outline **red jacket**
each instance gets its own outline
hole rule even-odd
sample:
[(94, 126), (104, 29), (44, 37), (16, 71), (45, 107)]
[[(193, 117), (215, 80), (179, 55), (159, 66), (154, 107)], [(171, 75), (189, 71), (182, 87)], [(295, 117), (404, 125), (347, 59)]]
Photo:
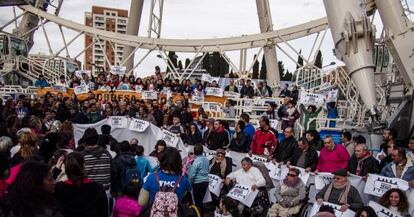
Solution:
[(250, 150), (252, 151), (252, 154), (263, 155), (264, 155), (264, 152), (266, 145), (267, 147), (270, 155), (276, 147), (277, 143), (276, 137), (273, 132), (269, 129), (270, 130), (262, 130), (260, 127), (255, 133), (253, 137), (252, 142), (250, 146)]

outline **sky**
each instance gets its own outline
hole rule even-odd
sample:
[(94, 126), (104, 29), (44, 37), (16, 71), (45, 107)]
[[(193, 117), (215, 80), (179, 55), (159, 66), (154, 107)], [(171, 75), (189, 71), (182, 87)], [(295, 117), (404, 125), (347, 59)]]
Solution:
[[(165, 0), (164, 5), (161, 38), (188, 39), (213, 38), (237, 36), (260, 33), (255, 0)], [(322, 0), (269, 0), (274, 30), (296, 25), (326, 16)], [(91, 11), (92, 5), (117, 8), (129, 10), (131, 0), (65, 0), (60, 15), (62, 17), (83, 24), (85, 11)], [(138, 75), (148, 75), (154, 73), (154, 66), (159, 65), (163, 70), (167, 66), (161, 59), (156, 57), (157, 53), (153, 52), (137, 69)], [(56, 24), (50, 23), (45, 26), (54, 53), (63, 47), (63, 41)], [(334, 61), (340, 63), (333, 55), (333, 42), (329, 30), (321, 47), (325, 66)], [(312, 35), (307, 37), (288, 42), (298, 51), (302, 49), (302, 54), (307, 58), (316, 35)], [(43, 32), (40, 28), (35, 34), (35, 44), (30, 53), (50, 53)], [(141, 36), (147, 36), (149, 13), (149, 1), (145, 1), (139, 34)], [(0, 27), (13, 18), (13, 11), (10, 7), (0, 8)], [(278, 59), (292, 72), (295, 68), (295, 63), (277, 48)], [(69, 48), (70, 55), (74, 56), (84, 49), (84, 38), (80, 37)], [(226, 53), (237, 66), (239, 66), (239, 51), (232, 51)], [(247, 69), (253, 60), (253, 56), (259, 49), (248, 49)], [(63, 29), (67, 41), (71, 40), (77, 33), (71, 30)], [(185, 53), (177, 53), (179, 59), (184, 62), (185, 58), (192, 58), (195, 54)], [(296, 60), (298, 56), (284, 44), (279, 45)], [(134, 57), (136, 61), (145, 54), (147, 50), (139, 50)], [(380, 20), (376, 18), (375, 23), (379, 32), (382, 28)], [(10, 25), (5, 30), (10, 32), (15, 25)], [(414, 8), (414, 0), (408, 0), (410, 6)], [(79, 58), (83, 63), (83, 55)], [(17, 14), (21, 13), (18, 8)]]

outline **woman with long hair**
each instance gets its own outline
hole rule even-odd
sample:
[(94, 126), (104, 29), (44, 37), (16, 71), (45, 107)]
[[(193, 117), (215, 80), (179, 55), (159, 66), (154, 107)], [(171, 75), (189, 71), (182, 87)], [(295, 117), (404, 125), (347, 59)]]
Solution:
[(5, 197), (0, 206), (0, 216), (27, 217), (60, 217), (62, 216), (58, 209), (58, 203), (53, 196), (54, 186), (54, 180), (51, 172), (46, 164), (35, 161), (28, 161), (23, 164), (13, 184), (9, 187), (8, 192)]
[(24, 131), (19, 136), (19, 144), (16, 146), (12, 148), (11, 153), (12, 157), (11, 162), (11, 166), (15, 166), (21, 163), (25, 160), (28, 159), (34, 155), (38, 150), (38, 139), (32, 132)]
[(84, 170), (85, 161), (82, 155), (76, 152), (72, 152), (64, 157), (64, 167), (68, 180), (56, 184), (55, 194), (56, 198), (60, 203), (63, 216), (68, 217), (86, 216), (103, 217), (108, 217), (109, 215), (107, 197), (102, 185), (99, 184), (86, 177)]
[(196, 124), (195, 123), (191, 123), (190, 126), (190, 128), (187, 133), (187, 139), (186, 144), (189, 145), (193, 146), (201, 142), (202, 140), (202, 136)]
[(408, 211), (409, 206), (406, 194), (401, 190), (396, 188), (394, 188), (389, 190), (378, 200), (379, 204), (389, 209), (396, 214), (403, 216), (409, 216)]
[(365, 206), (359, 210), (358, 211), (355, 215), (355, 217), (377, 217), (377, 215), (373, 209), (369, 206)]

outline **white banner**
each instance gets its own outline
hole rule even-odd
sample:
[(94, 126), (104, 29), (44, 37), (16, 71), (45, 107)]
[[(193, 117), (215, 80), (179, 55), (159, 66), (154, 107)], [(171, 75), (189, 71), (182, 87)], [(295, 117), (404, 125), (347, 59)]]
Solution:
[(380, 197), (387, 191), (392, 188), (397, 188), (402, 190), (403, 191), (407, 191), (409, 188), (408, 182), (404, 180), (396, 178), (391, 178), (383, 176), (373, 174), (369, 174), (368, 177), (367, 181), (365, 186), (364, 193)]
[(321, 190), (326, 185), (331, 183), (333, 179), (333, 174), (329, 173), (326, 173), (322, 172), (315, 175), (315, 187), (317, 190)]
[(218, 176), (212, 174), (208, 174), (209, 180), (209, 188), (210, 192), (219, 197), (220, 195), (221, 190), (224, 184), (222, 179)]
[(111, 116), (110, 119), (110, 125), (112, 129), (116, 129), (121, 128), (121, 129), (128, 128), (128, 121), (127, 117), (123, 116)]
[(241, 184), (236, 184), (230, 191), (230, 192), (226, 195), (240, 202), (249, 207), (251, 207), (251, 206), (255, 199), (259, 191), (258, 190), (252, 191), (250, 186), (240, 185)]
[(111, 66), (111, 73), (113, 74), (124, 75), (126, 72), (127, 68), (124, 66)]
[(201, 80), (206, 82), (211, 83), (214, 81), (216, 81), (218, 83), (220, 78), (218, 77), (213, 77), (210, 75), (206, 73), (203, 73), (202, 76)]
[(240, 93), (235, 92), (231, 91), (225, 91), (224, 93), (224, 97), (225, 96), (229, 99), (236, 99), (240, 98), (241, 94), (240, 96)]
[(52, 89), (57, 91), (66, 93), (67, 91), (67, 87), (66, 86), (58, 85), (54, 85), (53, 84)]
[(78, 70), (76, 71), (75, 72), (75, 76), (79, 78), (82, 78), (82, 74), (85, 73), (90, 79), (91, 75), (91, 71), (89, 70)]
[(278, 120), (272, 119), (268, 120), (270, 121), (270, 127), (271, 127), (277, 130), (278, 128), (277, 129), (278, 125), (278, 122), (279, 124)]
[(219, 88), (212, 87), (209, 87), (205, 88), (206, 95), (211, 96), (223, 97), (223, 89)]
[(86, 85), (78, 85), (80, 86), (75, 86), (74, 88), (74, 92), (76, 95), (80, 94), (84, 94), (89, 92), (89, 87)]
[(335, 90), (329, 91), (326, 95), (326, 101), (327, 103), (332, 102), (336, 102), (336, 101), (338, 97), (338, 91), (337, 89)]
[(265, 157), (264, 157), (256, 155), (251, 155), (251, 156), (248, 154), (246, 154), (246, 157), (250, 157), (249, 158), (253, 160), (251, 161), (256, 161), (264, 163), (265, 163), (269, 160)]
[(167, 144), (168, 145), (173, 147), (177, 147), (176, 146), (178, 142), (178, 138), (179, 139), (176, 134), (173, 133), (163, 129), (161, 134), (159, 134), (159, 138), (157, 139), (161, 139), (164, 140)]
[(373, 208), (378, 217), (402, 217), (402, 216), (395, 213), (387, 208), (386, 208), (379, 204), (373, 201), (370, 201), (368, 204), (369, 207)]
[(299, 103), (305, 105), (314, 105), (318, 107), (320, 107), (324, 105), (324, 96), (319, 94), (309, 93), (305, 92), (301, 92), (300, 95)]
[(144, 132), (149, 126), (150, 125), (149, 122), (143, 120), (137, 119), (132, 119), (130, 124), (129, 129), (132, 131), (140, 132)]
[(142, 99), (145, 100), (154, 100), (158, 99), (158, 96), (156, 91), (142, 91)]
[[(353, 210), (348, 209), (344, 212), (339, 211), (341, 206), (339, 205), (326, 202), (323, 202), (323, 205), (326, 205), (331, 207), (334, 209), (335, 215), (337, 217), (353, 217), (355, 216), (355, 212), (351, 211)], [(320, 206), (316, 203), (315, 202), (309, 215), (310, 216), (314, 216), (319, 210), (321, 206)]]

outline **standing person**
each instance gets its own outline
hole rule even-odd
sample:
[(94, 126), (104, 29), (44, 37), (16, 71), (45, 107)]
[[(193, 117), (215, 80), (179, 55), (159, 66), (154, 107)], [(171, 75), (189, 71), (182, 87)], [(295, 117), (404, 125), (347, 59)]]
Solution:
[(139, 144), (136, 148), (136, 155), (135, 159), (138, 171), (139, 171), (141, 176), (141, 180), (144, 180), (148, 173), (153, 172), (153, 168), (151, 166), (149, 162), (144, 156), (144, 147), (140, 145)]
[(203, 154), (203, 147), (200, 143), (194, 146), (194, 152), (195, 158), (189, 170), (188, 174), (188, 178), (192, 187), (193, 191), (193, 195), (195, 203), (201, 212), (201, 216), (203, 216), (203, 209), (204, 211), (203, 203), (203, 199), (209, 184), (209, 176), (208, 178), (209, 170), (209, 161)]
[(355, 217), (378, 217), (375, 211), (369, 206), (365, 206), (359, 210), (358, 211), (355, 215)]
[(406, 157), (405, 149), (401, 147), (394, 147), (391, 154), (392, 158), (392, 162), (388, 164), (382, 169), (380, 174), (383, 176), (394, 178), (399, 178), (409, 182), (410, 186), (414, 186), (414, 166), (412, 161), (408, 161)]
[(291, 94), (289, 89), (289, 85), (287, 82), (284, 87), (279, 94), (279, 97), (283, 98), (286, 97), (290, 97)]
[(352, 136), (351, 132), (347, 131), (343, 131), (341, 134), (342, 145), (346, 148), (350, 156), (352, 156), (354, 153), (354, 149), (356, 144), (352, 141)]
[(39, 75), (39, 78), (36, 80), (35, 85), (37, 87), (43, 88), (49, 86), (49, 85), (46, 79), (45, 79), (43, 74)]
[(164, 152), (167, 146), (165, 141), (163, 140), (158, 140), (155, 146), (155, 150), (151, 152), (149, 156), (156, 157), (158, 160), (160, 157)]
[(292, 128), (289, 127), (284, 130), (284, 138), (279, 145), (277, 145), (274, 152), (273, 153), (273, 159), (274, 159), (278, 162), (280, 162), (285, 163), (291, 159), (294, 153), (297, 148), (297, 142), (295, 138), (294, 137), (294, 133)]
[(379, 204), (391, 210), (394, 214), (406, 217), (410, 216), (408, 212), (409, 207), (409, 203), (406, 195), (402, 190), (395, 188), (392, 189), (390, 189), (378, 200)]
[(230, 143), (230, 136), (228, 131), (224, 128), (223, 123), (222, 121), (218, 120), (217, 119), (214, 123), (214, 130), (212, 134), (210, 139), (210, 143), (208, 148), (211, 150), (216, 150), (220, 148), (223, 149), (227, 149)]
[(63, 216), (68, 217), (87, 216), (108, 217), (108, 206), (107, 197), (102, 185), (99, 184), (86, 177), (85, 172), (84, 174), (85, 162), (83, 156), (75, 151), (65, 156), (64, 161), (65, 172), (69, 180), (58, 182), (56, 185), (55, 196), (61, 205), (61, 209)]
[(210, 170), (210, 174), (216, 175), (223, 179), (225, 179), (229, 173), (230, 174), (232, 172), (232, 168), (233, 162), (231, 158), (225, 156), (226, 154), (225, 150), (223, 149), (217, 149), (216, 154), (210, 161), (210, 167), (209, 165)]
[(316, 128), (316, 122), (315, 118), (317, 118), (322, 109), (322, 107), (319, 107), (317, 110), (316, 106), (310, 104), (306, 110), (305, 107), (302, 103), (300, 106), (300, 110), (303, 115), (303, 124), (305, 131), (310, 130), (315, 130)]
[(4, 198), (0, 203), (0, 215), (3, 216), (26, 217), (63, 217), (58, 208), (58, 203), (53, 196), (54, 186), (54, 180), (51, 172), (46, 164), (35, 161), (28, 161), (23, 164), (13, 184), (9, 187), (8, 192)]
[(347, 169), (349, 172), (358, 176), (366, 177), (369, 173), (374, 174), (378, 174), (380, 171), (379, 164), (377, 160), (372, 156), (368, 149), (367, 145), (363, 144), (360, 144), (356, 145), (354, 153), (351, 158), (348, 165), (348, 169)]
[(249, 145), (248, 141), (249, 141), (248, 135), (244, 132), (245, 126), (245, 122), (239, 120), (235, 127), (235, 132), (233, 135), (233, 137), (230, 148), (233, 152), (234, 151), (242, 153), (247, 153), (249, 150)]
[(340, 169), (345, 169), (347, 168), (350, 157), (347, 151), (343, 146), (339, 144), (335, 144), (331, 136), (329, 135), (325, 137), (324, 142), (324, 148), (321, 150), (317, 167), (315, 173), (322, 172), (334, 172)]
[(284, 113), (280, 116), (282, 120), (282, 130), (284, 130), (288, 127), (289, 127), (293, 128), (296, 120), (301, 116), (295, 106), (295, 101), (294, 103), (291, 99), (287, 104), (287, 107)]
[(260, 128), (255, 132), (250, 148), (249, 154), (251, 155), (253, 154), (269, 156), (271, 154), (272, 154), (277, 145), (277, 141), (275, 136), (273, 132), (270, 129), (270, 123), (268, 118), (263, 116), (259, 119), (259, 122)]
[[(118, 154), (112, 162), (111, 171), (111, 183), (112, 183), (111, 187), (112, 195), (119, 196), (122, 192), (124, 188), (128, 183), (130, 181), (127, 173), (134, 170), (138, 171), (136, 162), (130, 149), (130, 145), (127, 141), (123, 141), (118, 145), (120, 153)], [(139, 179), (140, 183), (142, 181)], [(138, 177), (139, 178), (142, 176)]]
[(234, 92), (238, 93), (239, 91), (237, 87), (236, 85), (235, 87), (234, 81), (235, 80), (231, 79), (229, 85), (225, 87), (224, 91), (225, 89), (225, 91)]
[(248, 137), (248, 144), (251, 144), (252, 140), (256, 130), (252, 123), (248, 122), (250, 121), (250, 118), (248, 114), (246, 113), (244, 113), (240, 115), (240, 119), (245, 123), (245, 127), (243, 131), (245, 132)]
[(408, 156), (406, 156), (409, 161), (413, 161), (414, 159), (414, 137), (411, 137), (408, 144), (408, 151), (406, 155)]
[(315, 130), (309, 130), (307, 131), (306, 132), (306, 138), (308, 141), (310, 146), (314, 148), (315, 150), (320, 151), (323, 147), (323, 141), (321, 140), (319, 132)]
[(113, 212), (113, 217), (138, 217), (142, 210), (142, 207), (137, 203), (140, 188), (138, 187), (140, 186), (135, 183), (130, 183), (124, 188), (123, 192), (123, 196), (117, 199)]

